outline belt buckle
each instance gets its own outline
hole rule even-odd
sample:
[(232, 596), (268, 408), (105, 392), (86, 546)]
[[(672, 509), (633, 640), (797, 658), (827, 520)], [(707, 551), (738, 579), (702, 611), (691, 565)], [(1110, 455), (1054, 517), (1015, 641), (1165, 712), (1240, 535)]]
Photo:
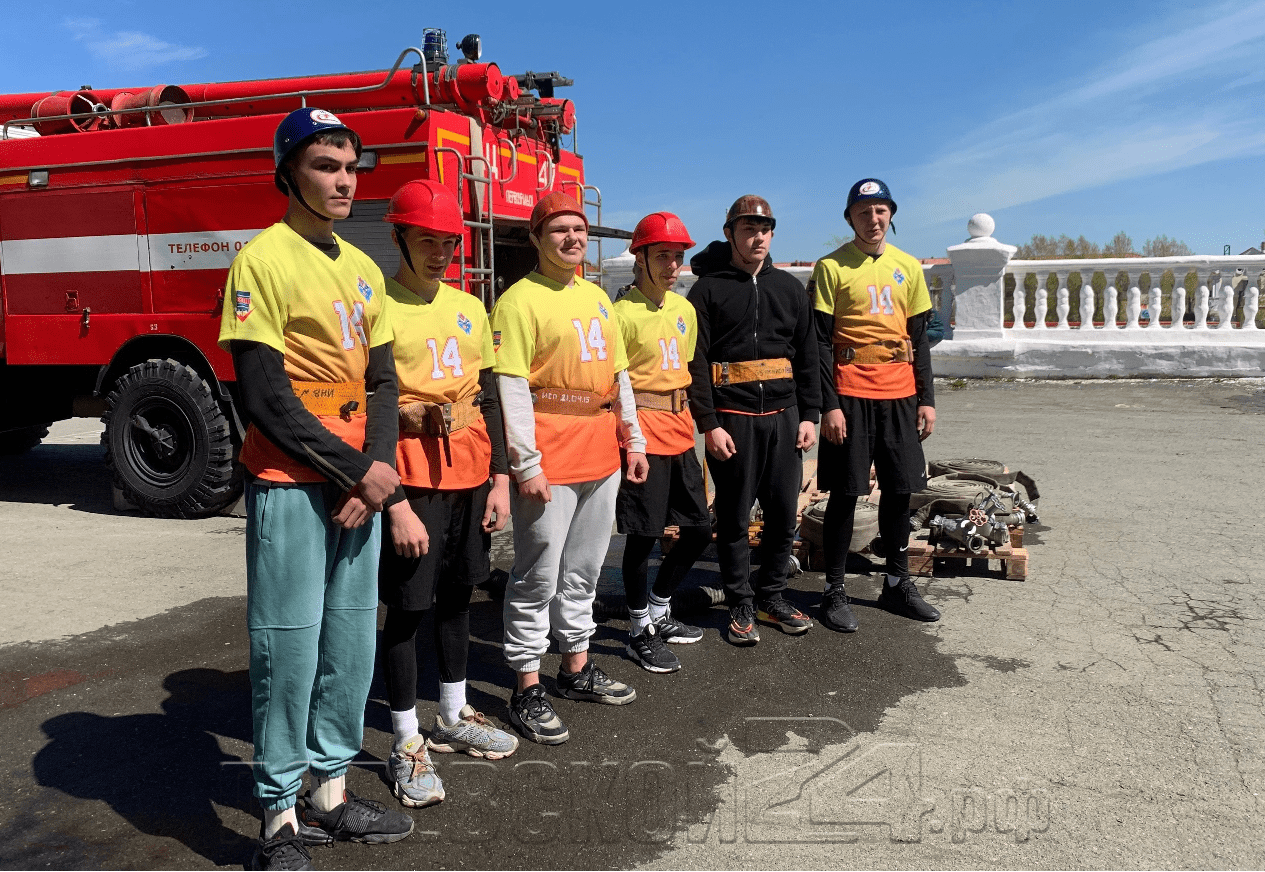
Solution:
[(729, 363), (727, 362), (720, 363), (721, 375), (720, 385), (730, 385), (729, 367)]
[(339, 416), (343, 418), (344, 420), (349, 421), (352, 413), (358, 410), (360, 404), (355, 400), (349, 400), (339, 408)]
[(843, 358), (845, 362), (852, 362), (856, 356), (856, 349), (851, 346), (846, 346), (843, 351)]
[(442, 411), (443, 433), (446, 435), (452, 432), (453, 414), (453, 403), (446, 403), (442, 405)]

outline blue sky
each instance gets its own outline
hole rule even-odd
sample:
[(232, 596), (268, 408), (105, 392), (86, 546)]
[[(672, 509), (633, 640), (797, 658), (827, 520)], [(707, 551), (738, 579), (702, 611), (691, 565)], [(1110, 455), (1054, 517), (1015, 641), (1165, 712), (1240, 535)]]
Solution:
[(1265, 239), (1265, 112), (1259, 110), (1265, 77), (1265, 2), (940, 2), (834, 3), (767, 2), (606, 4), (335, 2), (176, 4), (138, 0), (126, 3), (62, 4), (7, 43), (0, 90), (8, 92), (185, 83), (384, 68), (429, 26), (446, 28), (452, 45), (469, 31), (482, 34), (485, 54), (507, 73), (557, 70), (577, 83), (559, 94), (575, 100), (589, 180), (604, 191), (604, 223), (630, 228), (642, 214), (663, 208), (679, 213), (700, 243), (719, 236), (725, 208), (743, 192), (767, 197), (780, 221), (772, 249), (777, 260), (816, 259), (832, 236), (850, 235), (841, 217), (847, 189), (859, 177), (886, 179), (899, 205), (894, 243), (920, 257), (935, 257), (965, 238), (968, 216), (982, 210), (995, 216), (998, 239), (1018, 245), (1037, 233), (1083, 235), (1101, 244), (1123, 229), (1138, 245), (1160, 233), (1183, 240), (1199, 253), (1219, 254), (1228, 243), (1234, 254)]

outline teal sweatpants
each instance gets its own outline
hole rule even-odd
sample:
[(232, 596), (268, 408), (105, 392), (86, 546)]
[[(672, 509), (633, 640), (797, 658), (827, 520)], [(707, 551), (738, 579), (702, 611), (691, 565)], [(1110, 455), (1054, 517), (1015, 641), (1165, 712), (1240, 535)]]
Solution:
[(378, 514), (359, 529), (345, 530), (330, 518), (342, 492), (328, 484), (265, 486), (253, 481), (246, 487), (247, 521), (246, 536), (250, 665), (255, 748), (253, 762), (256, 795), (266, 810), (281, 810), (294, 806), (306, 769), (331, 777), (342, 775), (362, 746), (364, 713), (375, 664), (378, 568), (381, 528)]

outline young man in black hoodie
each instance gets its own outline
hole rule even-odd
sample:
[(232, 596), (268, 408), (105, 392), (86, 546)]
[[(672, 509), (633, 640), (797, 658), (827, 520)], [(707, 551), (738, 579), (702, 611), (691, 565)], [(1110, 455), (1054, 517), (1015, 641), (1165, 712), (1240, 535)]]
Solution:
[[(768, 203), (758, 196), (745, 195), (730, 206), (724, 227), (725, 241), (715, 241), (690, 261), (697, 280), (688, 297), (697, 311), (698, 339), (691, 365), (690, 402), (699, 431), (704, 434), (715, 491), (718, 555), (731, 617), (727, 638), (735, 645), (749, 646), (758, 643), (757, 617), (795, 636), (809, 631), (813, 622), (783, 597), (796, 524), (796, 504), (802, 477), (801, 452), (815, 445), (820, 402), (817, 341), (808, 297), (802, 284), (787, 272), (774, 268), (768, 252), (776, 223)], [(763, 511), (762, 562), (753, 590), (747, 537), (751, 509), (758, 498)]]

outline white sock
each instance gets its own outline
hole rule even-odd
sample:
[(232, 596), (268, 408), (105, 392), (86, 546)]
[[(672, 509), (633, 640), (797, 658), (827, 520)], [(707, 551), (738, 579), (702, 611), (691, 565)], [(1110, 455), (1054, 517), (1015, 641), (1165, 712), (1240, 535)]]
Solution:
[(896, 576), (889, 574), (886, 575), (887, 585), (893, 587), (898, 586), (903, 577), (899, 576)]
[(466, 703), (466, 682), (463, 680), (458, 682), (446, 683), (440, 682), (439, 707), (439, 714), (445, 724), (449, 726), (455, 725), (460, 719), (460, 710)]
[(334, 779), (317, 775), (314, 779), (315, 785), (311, 792), (311, 801), (319, 812), (328, 812), (344, 802), (345, 780), (345, 774)]
[(651, 622), (650, 612), (648, 608), (638, 610), (628, 609), (630, 626), (629, 630), (630, 636), (635, 637), (641, 635)]
[(649, 597), (649, 616), (652, 621), (658, 621), (668, 614), (670, 607), (670, 599), (663, 599), (658, 597), (652, 593)]
[(274, 835), (288, 822), (293, 828), (294, 832), (298, 834), (298, 824), (295, 808), (292, 806), (284, 810), (270, 811), (264, 810), (264, 838), (270, 838)]
[(419, 723), (415, 706), (405, 711), (390, 711), (395, 743), (397, 747), (419, 733)]

